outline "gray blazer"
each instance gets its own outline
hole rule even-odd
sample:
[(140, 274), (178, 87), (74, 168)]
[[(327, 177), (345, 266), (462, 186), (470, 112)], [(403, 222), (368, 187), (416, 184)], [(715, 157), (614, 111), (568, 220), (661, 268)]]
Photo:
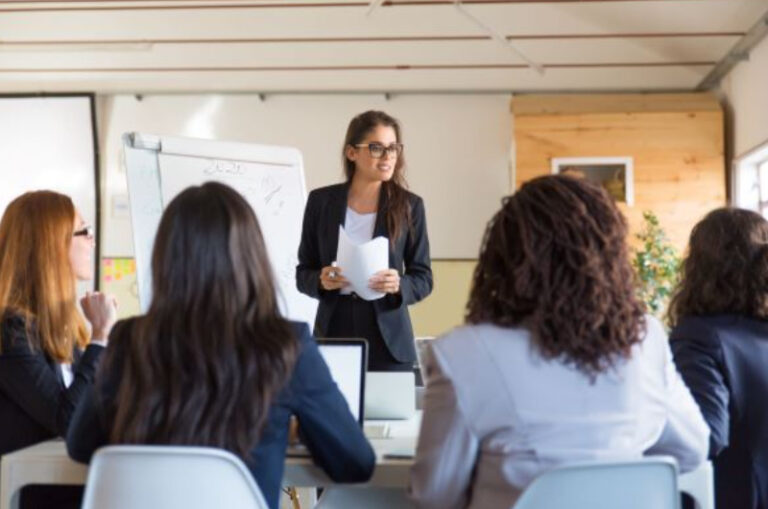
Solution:
[(675, 368), (664, 329), (657, 320), (649, 316), (645, 339), (633, 348), (630, 360), (619, 362), (615, 370), (600, 374), (592, 384), (587, 376), (558, 360), (544, 360), (533, 350), (529, 331), (523, 328), (502, 328), (491, 325), (466, 326), (456, 329), (435, 342), (425, 361), (427, 378), (423, 419), (411, 481), (411, 494), (419, 507), (440, 509), (463, 508), (507, 508), (513, 505), (524, 488), (539, 474), (550, 468), (567, 462), (638, 458), (645, 454), (667, 454), (676, 457), (682, 471), (692, 470), (707, 458), (709, 431), (696, 404)]

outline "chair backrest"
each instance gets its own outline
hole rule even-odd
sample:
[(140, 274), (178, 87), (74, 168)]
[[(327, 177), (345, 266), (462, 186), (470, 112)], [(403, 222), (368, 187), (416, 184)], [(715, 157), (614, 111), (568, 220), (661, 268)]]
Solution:
[(198, 509), (220, 507), (236, 509), (269, 509), (250, 472), (240, 459), (227, 451), (207, 447), (153, 446), (109, 446), (97, 450), (89, 469), (82, 509), (136, 509), (169, 508)]
[(514, 509), (591, 509), (680, 509), (680, 496), (677, 484), (677, 464), (673, 458), (665, 457), (650, 457), (632, 461), (610, 462), (591, 462), (567, 465), (546, 472), (535, 479), (525, 490), (514, 506)]

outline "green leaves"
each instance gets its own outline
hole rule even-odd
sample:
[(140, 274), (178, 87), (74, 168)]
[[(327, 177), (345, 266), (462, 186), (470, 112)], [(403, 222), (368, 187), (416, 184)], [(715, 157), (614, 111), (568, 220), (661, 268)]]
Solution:
[(669, 241), (655, 214), (650, 211), (643, 211), (644, 224), (642, 230), (635, 236), (639, 241), (640, 248), (634, 250), (634, 256), (632, 262), (637, 278), (637, 290), (639, 298), (646, 304), (648, 311), (664, 321), (664, 317), (670, 296), (678, 281), (680, 264), (681, 260), (676, 250)]

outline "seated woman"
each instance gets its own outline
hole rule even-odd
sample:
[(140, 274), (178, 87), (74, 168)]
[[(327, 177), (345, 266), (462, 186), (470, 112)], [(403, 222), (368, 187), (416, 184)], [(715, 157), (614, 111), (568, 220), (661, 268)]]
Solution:
[(694, 469), (705, 459), (708, 431), (697, 405), (675, 369), (663, 326), (645, 313), (634, 292), (634, 274), (627, 258), (625, 219), (605, 191), (585, 181), (568, 176), (549, 176), (533, 179), (505, 201), (486, 231), (467, 308), (466, 324), (435, 341), (426, 359), (427, 382), (422, 425), (411, 481), (411, 493), (420, 508), (509, 508), (536, 475), (561, 464), (578, 461), (640, 458), (644, 454), (668, 454), (676, 457), (683, 471)]
[(104, 444), (163, 444), (213, 446), (238, 454), (249, 466), (271, 509), (278, 506), (290, 417), (296, 414), (305, 444), (316, 462), (337, 482), (363, 482), (372, 475), (376, 457), (323, 360), (306, 324), (290, 322), (280, 316), (273, 274), (260, 228), (251, 207), (237, 192), (222, 184), (209, 183), (185, 190), (170, 203), (164, 213), (156, 235), (152, 260), (153, 300), (146, 315), (117, 323), (112, 333), (102, 369), (96, 383), (76, 412), (67, 440), (69, 452), (73, 459), (87, 463), (96, 449)]
[(675, 361), (711, 429), (709, 453), (714, 462), (716, 503), (719, 508), (768, 508), (768, 338), (768, 222), (757, 213), (741, 209), (723, 208), (710, 212), (691, 232), (688, 254), (683, 263), (682, 278), (671, 302), (669, 315), (673, 328), (670, 338)]
[(114, 299), (101, 293), (90, 293), (81, 301), (84, 314), (91, 325), (90, 333), (77, 307), (76, 298), (76, 281), (92, 280), (94, 266), (92, 256), (94, 244), (93, 229), (86, 225), (68, 196), (48, 191), (24, 193), (9, 204), (0, 222), (0, 455), (58, 436), (66, 436), (71, 417), (80, 398), (93, 381), (97, 363), (116, 315)]

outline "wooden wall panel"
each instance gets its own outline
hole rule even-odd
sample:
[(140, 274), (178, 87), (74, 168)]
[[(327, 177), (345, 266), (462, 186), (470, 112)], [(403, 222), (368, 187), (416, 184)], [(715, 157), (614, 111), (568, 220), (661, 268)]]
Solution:
[[(683, 249), (693, 225), (708, 211), (726, 203), (725, 174), (723, 147), (723, 116), (715, 99), (701, 94), (698, 102), (691, 101), (691, 94), (685, 94), (686, 103), (700, 106), (699, 111), (669, 111), (669, 94), (665, 94), (658, 111), (652, 111), (652, 96), (644, 96), (643, 111), (569, 113), (580, 109), (572, 100), (559, 102), (568, 105), (566, 110), (557, 110), (558, 99), (545, 95), (543, 108), (537, 108), (533, 96), (526, 97), (520, 112), (512, 104), (515, 115), (516, 187), (533, 177), (550, 173), (551, 159), (557, 157), (607, 157), (630, 156), (634, 158), (635, 205), (631, 207), (620, 204), (629, 221), (632, 235), (640, 227), (643, 210), (654, 210), (676, 247)], [(600, 102), (591, 97), (586, 107)], [(610, 96), (612, 102), (617, 102), (616, 96)], [(548, 113), (539, 114), (545, 106)]]

